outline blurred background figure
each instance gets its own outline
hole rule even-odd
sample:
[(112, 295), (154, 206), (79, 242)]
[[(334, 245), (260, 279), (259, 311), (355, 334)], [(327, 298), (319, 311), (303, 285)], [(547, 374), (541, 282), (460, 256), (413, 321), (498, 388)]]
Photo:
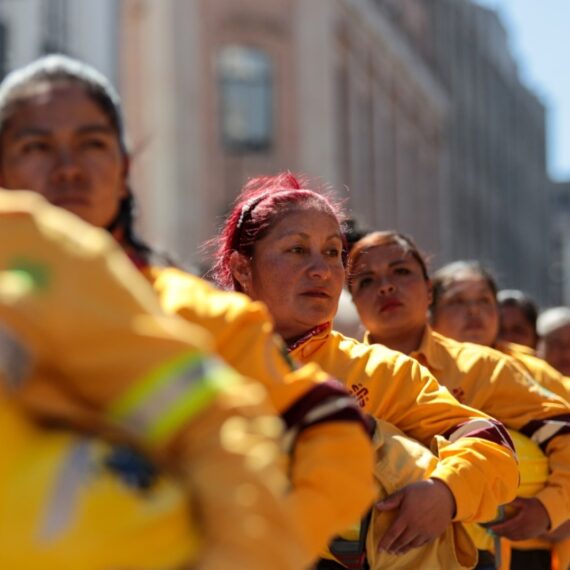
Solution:
[(538, 355), (559, 371), (566, 376), (570, 376), (570, 308), (566, 307), (556, 307), (544, 311), (539, 317), (537, 323), (537, 328), (540, 339), (538, 346)]
[(535, 350), (538, 338), (536, 328), (536, 324), (538, 313), (536, 303), (528, 296), (520, 290), (508, 289), (498, 291), (497, 298), (500, 319), (499, 326), (498, 339), (502, 341), (509, 342), (528, 347)]

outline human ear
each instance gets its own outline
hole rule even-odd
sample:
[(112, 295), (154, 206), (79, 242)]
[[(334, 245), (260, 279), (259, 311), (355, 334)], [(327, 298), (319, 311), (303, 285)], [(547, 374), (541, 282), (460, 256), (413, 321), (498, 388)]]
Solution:
[(251, 284), (252, 286), (250, 260), (246, 256), (236, 251), (233, 251), (230, 256), (229, 261), (229, 266), (233, 277), (239, 284), (243, 292), (247, 293), (251, 291)]

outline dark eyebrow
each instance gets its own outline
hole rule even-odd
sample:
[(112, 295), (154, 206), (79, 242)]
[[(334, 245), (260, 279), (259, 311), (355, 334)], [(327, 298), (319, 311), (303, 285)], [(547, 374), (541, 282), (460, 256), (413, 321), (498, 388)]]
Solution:
[(17, 140), (30, 136), (47, 136), (51, 133), (49, 130), (38, 127), (23, 127), (15, 132), (12, 137)]
[[(41, 127), (32, 126), (28, 127), (23, 127), (15, 132), (13, 137), (16, 141), (24, 138), (38, 136), (36, 137), (48, 136), (51, 134), (51, 130)], [(98, 124), (88, 124), (79, 128), (77, 132), (80, 134), (97, 134), (95, 133), (113, 135), (116, 133), (110, 125)]]

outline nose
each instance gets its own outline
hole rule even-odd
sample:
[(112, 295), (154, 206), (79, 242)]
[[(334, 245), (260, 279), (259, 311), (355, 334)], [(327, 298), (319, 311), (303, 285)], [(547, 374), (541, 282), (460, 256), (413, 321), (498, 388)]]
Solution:
[(312, 256), (309, 272), (311, 276), (316, 278), (323, 279), (328, 279), (331, 274), (331, 269), (329, 264), (325, 258), (321, 254)]
[(475, 301), (469, 301), (465, 302), (467, 314), (470, 316), (474, 316), (479, 314), (480, 312), (480, 307), (481, 309), (479, 302)]
[(396, 289), (394, 285), (390, 279), (384, 278), (380, 281), (378, 286), (377, 293), (379, 296), (383, 296), (388, 295), (394, 293)]
[(57, 182), (67, 182), (75, 180), (81, 177), (82, 170), (78, 160), (71, 149), (61, 148), (55, 154), (52, 175), (52, 179)]

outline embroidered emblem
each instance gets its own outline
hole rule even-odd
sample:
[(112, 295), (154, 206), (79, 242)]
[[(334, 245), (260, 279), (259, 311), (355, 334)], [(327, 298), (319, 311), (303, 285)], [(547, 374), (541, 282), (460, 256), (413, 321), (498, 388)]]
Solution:
[(363, 409), (369, 400), (369, 390), (361, 384), (357, 383), (350, 386), (350, 390), (352, 394), (357, 401), (359, 406)]

